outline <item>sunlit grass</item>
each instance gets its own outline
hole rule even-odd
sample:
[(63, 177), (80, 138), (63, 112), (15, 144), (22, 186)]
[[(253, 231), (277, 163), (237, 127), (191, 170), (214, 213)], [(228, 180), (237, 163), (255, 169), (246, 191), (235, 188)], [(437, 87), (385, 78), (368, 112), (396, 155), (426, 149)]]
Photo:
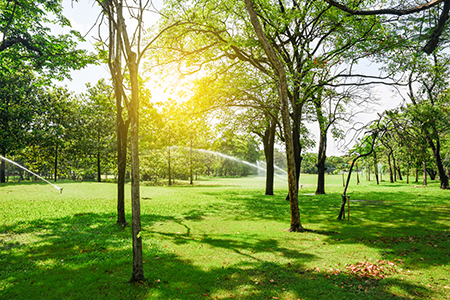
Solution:
[[(350, 221), (337, 221), (343, 187), (341, 175), (327, 177), (327, 195), (314, 196), (316, 176), (302, 175), (299, 196), (303, 226), (314, 231), (303, 233), (289, 233), (289, 206), (285, 199), (288, 184), (280, 179), (276, 181), (275, 196), (264, 196), (264, 178), (206, 178), (190, 187), (187, 181), (172, 187), (141, 185), (141, 202), (146, 282), (134, 285), (127, 283), (131, 276), (131, 229), (116, 227), (116, 186), (111, 183), (57, 183), (64, 188), (63, 194), (46, 184), (9, 184), (0, 186), (0, 299), (7, 299), (304, 299), (445, 299), (450, 297), (450, 255), (449, 228), (450, 198), (448, 192), (440, 190), (437, 181), (424, 188), (418, 183), (411, 184), (382, 182), (380, 186), (362, 179), (358, 186), (354, 177), (348, 192), (350, 199)], [(349, 267), (359, 263), (384, 271), (375, 275), (360, 268), (352, 274)], [(127, 220), (131, 219), (129, 202), (127, 198)]]

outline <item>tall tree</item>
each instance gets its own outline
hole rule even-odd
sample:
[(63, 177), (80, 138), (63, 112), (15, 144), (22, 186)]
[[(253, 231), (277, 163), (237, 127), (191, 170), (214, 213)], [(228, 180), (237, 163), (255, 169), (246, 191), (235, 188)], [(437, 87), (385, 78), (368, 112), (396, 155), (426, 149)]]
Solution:
[(82, 107), (85, 124), (85, 139), (88, 143), (86, 143), (86, 152), (95, 157), (96, 165), (97, 181), (101, 183), (102, 165), (101, 163), (103, 158), (111, 158), (112, 148), (113, 141), (115, 137), (114, 130), (114, 116), (115, 118), (114, 106), (112, 98), (113, 93), (112, 89), (103, 78), (94, 85), (87, 84), (87, 91), (84, 95), (85, 100)]
[[(41, 94), (40, 82), (30, 71), (25, 69), (11, 73), (4, 69), (0, 69), (0, 140), (0, 155), (5, 157), (25, 147), (31, 138), (31, 132), (33, 121), (39, 113), (43, 106), (40, 105), (41, 98), (39, 97)], [(5, 182), (5, 161), (1, 158), (0, 173), (0, 182)]]
[[(144, 27), (144, 14), (157, 11), (152, 11), (153, 5), (152, 1), (143, 2), (135, 0), (104, 0), (106, 1), (97, 0), (97, 3), (102, 7), (104, 15), (108, 18), (109, 34), (109, 52), (114, 51), (114, 56), (109, 56), (109, 63), (110, 71), (115, 87), (115, 91), (121, 91), (121, 96), (126, 101), (131, 130), (130, 135), (131, 157), (131, 186), (132, 220), (133, 260), (132, 282), (140, 281), (144, 280), (143, 258), (141, 230), (140, 201), (139, 148), (139, 95), (140, 87), (139, 66), (144, 54), (148, 51), (150, 47), (166, 29), (162, 29), (152, 37), (146, 36), (147, 31)], [(125, 63), (127, 76), (131, 92), (130, 98), (127, 100), (122, 83), (123, 75), (119, 65), (114, 65), (115, 62), (120, 60), (123, 56)], [(128, 32), (126, 23), (135, 25), (133, 32)], [(176, 23), (167, 27), (176, 26)], [(132, 19), (133, 22), (128, 21)]]

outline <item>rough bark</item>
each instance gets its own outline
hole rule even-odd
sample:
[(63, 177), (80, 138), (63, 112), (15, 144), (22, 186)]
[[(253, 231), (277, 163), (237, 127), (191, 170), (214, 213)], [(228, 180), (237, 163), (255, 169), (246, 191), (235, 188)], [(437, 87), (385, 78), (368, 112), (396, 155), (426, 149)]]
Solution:
[(266, 180), (265, 195), (273, 195), (274, 179), (274, 147), (276, 128), (276, 124), (275, 120), (271, 120), (270, 125), (266, 129), (263, 136), (263, 140), (264, 152), (266, 163)]
[(325, 165), (326, 161), (327, 137), (327, 130), (324, 117), (322, 111), (322, 106), (321, 102), (319, 97), (319, 99), (315, 99), (314, 103), (316, 111), (317, 118), (319, 125), (320, 133), (318, 155), (318, 160), (316, 165), (318, 170), (318, 175), (317, 188), (315, 194), (317, 195), (321, 194), (325, 194), (325, 173), (326, 169)]
[(126, 172), (127, 150), (129, 124), (130, 120), (123, 120), (123, 106), (124, 96), (122, 90), (122, 86), (123, 82), (121, 60), (122, 45), (120, 36), (115, 28), (111, 19), (109, 19), (109, 37), (110, 41), (109, 46), (109, 58), (108, 63), (112, 78), (114, 88), (116, 104), (116, 121), (117, 143), (117, 163), (118, 167), (117, 182), (117, 224), (123, 227), (129, 224), (127, 223), (125, 215), (125, 184)]
[(440, 139), (438, 138), (437, 137), (434, 143), (433, 141), (429, 135), (427, 135), (427, 140), (433, 152), (433, 153), (438, 171), (439, 176), (440, 180), (440, 188), (443, 189), (449, 189), (449, 179), (445, 171), (440, 153)]
[(326, 149), (327, 145), (326, 132), (325, 134), (321, 133), (320, 136), (319, 142), (318, 159), (317, 163), (318, 175), (317, 188), (315, 194), (317, 195), (321, 194), (325, 194), (325, 173), (326, 169), (325, 165), (326, 161)]
[(252, 25), (261, 44), (278, 77), (278, 84), (284, 133), (285, 134), (286, 150), (288, 174), (289, 196), (290, 202), (291, 224), (289, 231), (304, 231), (300, 221), (300, 213), (298, 205), (298, 187), (295, 176), (296, 172), (295, 164), (294, 149), (292, 135), (288, 104), (288, 86), (287, 79), (284, 67), (278, 58), (276, 53), (268, 41), (260, 24), (251, 0), (245, 0), (247, 10), (249, 14)]

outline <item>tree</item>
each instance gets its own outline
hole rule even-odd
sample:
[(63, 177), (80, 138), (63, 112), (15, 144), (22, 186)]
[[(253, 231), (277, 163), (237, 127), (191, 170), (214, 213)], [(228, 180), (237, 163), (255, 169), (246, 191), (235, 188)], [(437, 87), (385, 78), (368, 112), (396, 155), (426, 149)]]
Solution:
[[(108, 0), (104, 1), (98, 0), (97, 3), (102, 7), (104, 15), (108, 18), (109, 34), (109, 52), (108, 63), (113, 80), (115, 92), (120, 93), (127, 106), (128, 115), (130, 119), (131, 172), (132, 226), (133, 254), (133, 268), (131, 281), (134, 282), (144, 280), (141, 228), (140, 203), (139, 146), (139, 94), (140, 88), (139, 65), (145, 53), (159, 36), (166, 30), (164, 29), (157, 33), (153, 38), (148, 37), (148, 42), (142, 44), (145, 33), (144, 22), (143, 16), (145, 12), (151, 11), (152, 5), (151, 1), (143, 3), (139, 1)], [(127, 78), (129, 82), (131, 93), (130, 99), (127, 99), (123, 85), (123, 77), (121, 67), (118, 63), (123, 56), (125, 61)], [(133, 33), (128, 33), (126, 25), (126, 16), (124, 16), (124, 8), (128, 11), (135, 24), (135, 29)], [(170, 27), (177, 25), (173, 24)]]
[[(1, 100), (0, 105), (0, 153), (3, 157), (12, 154), (25, 147), (31, 139), (31, 132), (33, 124), (33, 120), (38, 116), (44, 106), (39, 105), (42, 99), (39, 96), (41, 95), (40, 80), (35, 77), (31, 71), (25, 69), (11, 73), (4, 69), (0, 69), (0, 96)], [(5, 182), (5, 161), (1, 158), (0, 175), (0, 183)]]
[[(69, 71), (73, 69), (79, 69), (94, 61), (94, 57), (87, 54), (86, 50), (77, 50), (76, 45), (78, 41), (84, 41), (80, 33), (71, 29), (69, 34), (55, 36), (50, 34), (51, 31), (48, 25), (55, 24), (65, 27), (70, 27), (70, 21), (62, 15), (62, 0), (51, 1), (43, 0), (0, 0), (0, 30), (2, 34), (2, 39), (0, 45), (0, 62), (4, 70), (17, 70), (25, 68), (31, 68), (50, 78), (62, 79), (69, 76)], [(47, 16), (51, 13), (55, 18), (52, 20)]]
[(101, 183), (101, 164), (102, 158), (110, 159), (113, 148), (113, 141), (115, 137), (114, 131), (115, 117), (114, 107), (112, 97), (113, 92), (111, 87), (107, 85), (104, 79), (100, 79), (94, 86), (87, 84), (87, 92), (84, 96), (84, 102), (82, 108), (82, 113), (84, 121), (84, 139), (87, 143), (85, 145), (85, 153), (94, 156), (96, 159), (96, 165), (97, 181)]
[(274, 148), (276, 140), (277, 130), (281, 125), (279, 121), (279, 105), (277, 98), (276, 83), (268, 76), (260, 72), (250, 65), (242, 62), (235, 62), (231, 64), (222, 61), (218, 66), (212, 67), (208, 76), (204, 76), (195, 82), (193, 99), (196, 103), (197, 111), (207, 112), (228, 126), (226, 127), (239, 132), (246, 131), (260, 137), (264, 147), (264, 155), (266, 162), (266, 180), (265, 195), (273, 195), (274, 171)]

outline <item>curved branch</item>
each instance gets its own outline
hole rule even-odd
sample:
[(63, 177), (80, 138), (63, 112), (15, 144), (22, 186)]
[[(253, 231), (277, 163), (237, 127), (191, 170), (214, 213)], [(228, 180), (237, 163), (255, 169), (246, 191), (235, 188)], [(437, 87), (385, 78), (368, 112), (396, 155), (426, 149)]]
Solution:
[(401, 16), (415, 13), (429, 9), (443, 2), (450, 2), (447, 0), (433, 0), (421, 5), (416, 6), (408, 9), (393, 9), (393, 8), (374, 10), (370, 10), (366, 11), (362, 10), (355, 10), (348, 7), (333, 0), (323, 0), (333, 6), (338, 8), (343, 11), (347, 12), (353, 15), (382, 15), (384, 14)]

